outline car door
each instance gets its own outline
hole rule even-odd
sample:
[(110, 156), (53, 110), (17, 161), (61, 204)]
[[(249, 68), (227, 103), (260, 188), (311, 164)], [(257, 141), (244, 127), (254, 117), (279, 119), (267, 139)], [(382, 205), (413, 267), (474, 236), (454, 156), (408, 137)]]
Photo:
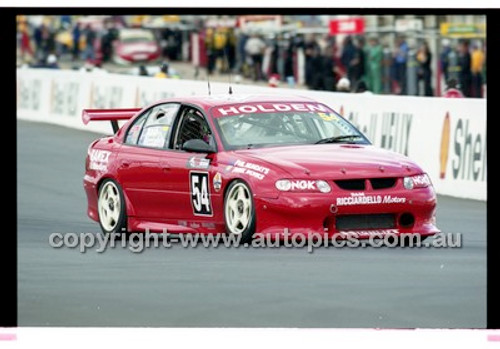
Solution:
[(181, 106), (177, 103), (163, 103), (155, 106), (146, 111), (130, 126), (125, 135), (124, 141), (118, 154), (118, 179), (126, 196), (133, 208), (129, 214), (141, 219), (157, 221), (161, 221), (170, 218), (169, 211), (171, 204), (169, 194), (174, 188), (171, 179), (169, 155), (172, 151), (169, 148), (172, 125)]
[(170, 214), (177, 218), (179, 224), (184, 225), (188, 224), (190, 228), (198, 228), (201, 224), (205, 227), (209, 227), (210, 223), (201, 223), (210, 221), (214, 214), (213, 207), (214, 195), (217, 195), (211, 186), (214, 154), (186, 152), (182, 148), (183, 143), (192, 139), (200, 139), (215, 146), (212, 131), (204, 115), (199, 109), (189, 106), (183, 106), (181, 110), (170, 140), (170, 146), (173, 152), (169, 156), (169, 163), (171, 167), (169, 176), (172, 188), (170, 195), (174, 204), (170, 207)]

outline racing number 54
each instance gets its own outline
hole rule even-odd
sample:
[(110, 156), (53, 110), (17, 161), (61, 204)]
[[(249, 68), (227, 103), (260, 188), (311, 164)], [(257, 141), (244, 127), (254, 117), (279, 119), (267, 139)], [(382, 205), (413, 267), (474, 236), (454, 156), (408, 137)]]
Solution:
[(190, 183), (191, 199), (194, 215), (211, 216), (212, 212), (210, 196), (209, 187), (209, 176), (208, 172), (190, 172)]

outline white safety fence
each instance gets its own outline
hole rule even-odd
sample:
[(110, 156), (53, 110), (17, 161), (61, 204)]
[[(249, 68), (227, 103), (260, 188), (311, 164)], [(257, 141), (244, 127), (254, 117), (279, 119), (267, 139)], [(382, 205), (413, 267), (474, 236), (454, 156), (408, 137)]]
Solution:
[[(233, 85), (234, 94), (282, 94), (306, 96), (325, 103), (340, 113), (360, 129), (375, 145), (404, 154), (418, 163), (430, 176), (438, 193), (463, 198), (486, 200), (486, 154), (486, 101), (478, 99), (453, 99), (418, 97), (388, 96), (282, 89), (244, 85)], [(85, 108), (111, 108), (142, 107), (163, 98), (185, 96), (206, 95), (208, 91), (206, 81), (178, 80), (96, 73), (39, 69), (17, 69), (17, 118), (53, 123), (74, 128), (106, 133), (112, 130), (107, 122), (83, 125), (80, 112)], [(228, 83), (211, 82), (212, 94), (228, 94)]]

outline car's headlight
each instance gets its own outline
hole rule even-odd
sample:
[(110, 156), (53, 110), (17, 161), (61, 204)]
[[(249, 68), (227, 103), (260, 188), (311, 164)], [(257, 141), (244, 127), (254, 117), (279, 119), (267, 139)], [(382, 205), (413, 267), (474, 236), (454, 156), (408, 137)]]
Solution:
[(285, 179), (276, 181), (275, 186), (279, 191), (289, 192), (287, 191), (296, 192), (316, 192), (328, 193), (332, 190), (330, 186), (325, 180), (305, 180)]
[(403, 182), (405, 189), (423, 188), (427, 187), (432, 185), (432, 184), (428, 175), (426, 174), (418, 174), (420, 175), (416, 175), (408, 177), (404, 177)]

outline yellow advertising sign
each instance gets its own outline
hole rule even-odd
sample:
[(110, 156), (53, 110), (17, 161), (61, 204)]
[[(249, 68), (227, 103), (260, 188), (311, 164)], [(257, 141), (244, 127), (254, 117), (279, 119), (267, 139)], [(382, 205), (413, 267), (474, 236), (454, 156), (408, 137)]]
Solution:
[(442, 36), (453, 38), (486, 38), (486, 24), (475, 24), (455, 23), (451, 23), (447, 22), (441, 24), (440, 28), (440, 32)]

